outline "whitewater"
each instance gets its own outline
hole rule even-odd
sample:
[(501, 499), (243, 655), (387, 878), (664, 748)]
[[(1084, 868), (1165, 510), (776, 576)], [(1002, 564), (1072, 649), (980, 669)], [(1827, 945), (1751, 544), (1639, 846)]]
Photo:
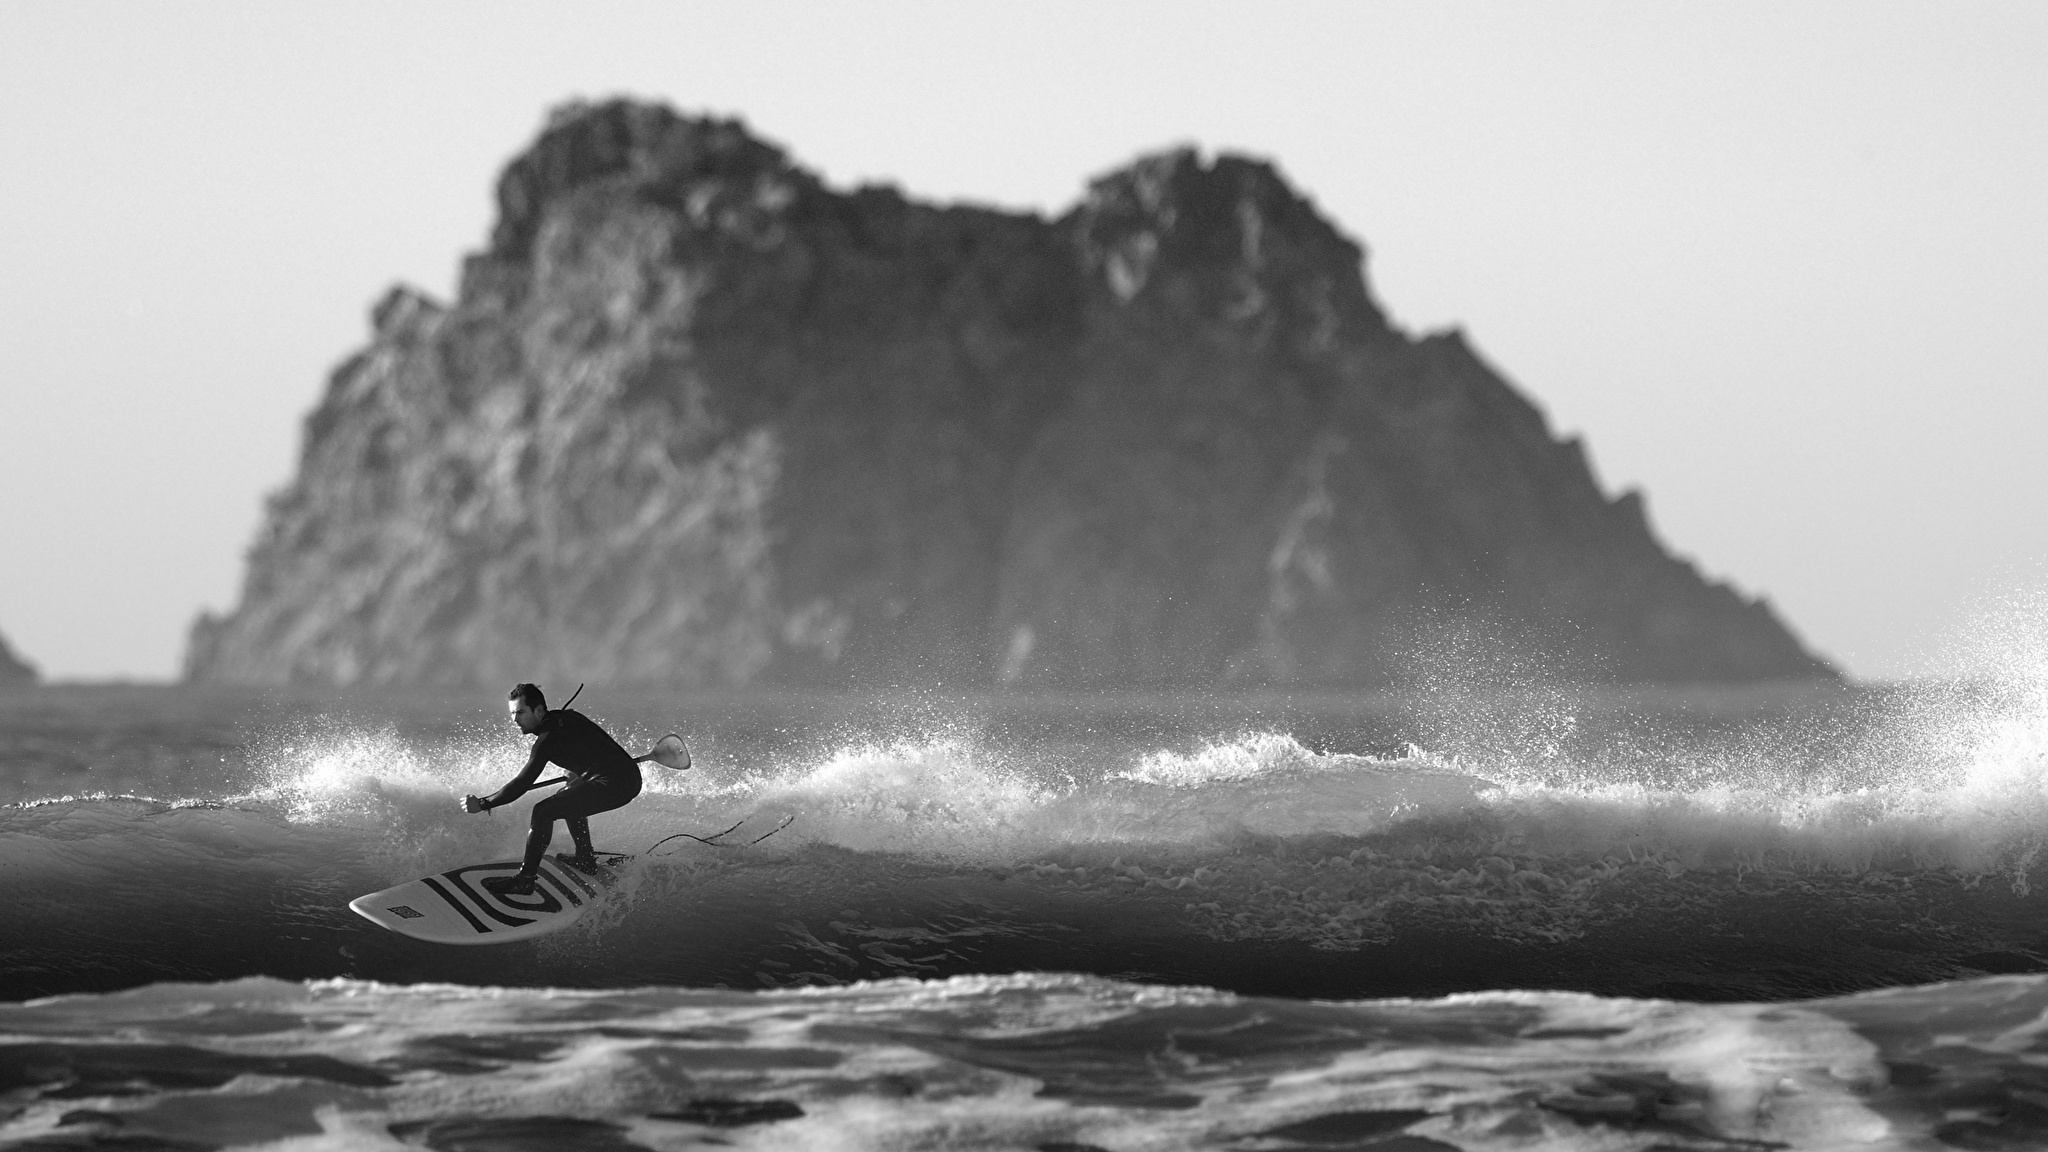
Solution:
[(2048, 1146), (2048, 1075), (2039, 1066), (2048, 989), (2042, 829), (2048, 828), (2048, 678), (2021, 672), (1968, 682), (1666, 690), (1516, 685), (1447, 675), (1427, 690), (1359, 695), (729, 695), (590, 688), (577, 705), (635, 748), (677, 730), (698, 766), (683, 774), (650, 766), (641, 799), (591, 821), (599, 848), (635, 854), (616, 893), (570, 929), (525, 945), (437, 948), (381, 931), (347, 912), (348, 899), (421, 874), (519, 854), (526, 804), (466, 816), (459, 796), (496, 788), (524, 758), (497, 695), (53, 687), (0, 700), (0, 1148), (554, 1148), (809, 1147), (1170, 1148), (2027, 1148)]

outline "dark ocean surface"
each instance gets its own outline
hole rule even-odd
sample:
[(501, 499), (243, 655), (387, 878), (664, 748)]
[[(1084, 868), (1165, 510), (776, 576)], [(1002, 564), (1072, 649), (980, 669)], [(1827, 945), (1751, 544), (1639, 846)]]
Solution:
[(761, 1147), (1434, 1148), (2048, 1147), (2048, 1059), (2035, 1053), (2048, 993), (2041, 847), (2048, 824), (2048, 686), (2030, 677), (1907, 686), (1784, 685), (1742, 689), (1485, 688), (1449, 677), (1432, 690), (1378, 695), (744, 696), (588, 689), (575, 704), (637, 749), (673, 729), (691, 745), (695, 771), (650, 768), (641, 799), (592, 821), (599, 847), (635, 854), (614, 897), (570, 929), (531, 943), (453, 949), (396, 937), (349, 913), (348, 899), (416, 876), (518, 854), (528, 802), (470, 817), (458, 797), (494, 790), (524, 758), (497, 691), (455, 695), (59, 687), (0, 698), (0, 1001), (0, 1048), (0, 1147), (672, 1148), (719, 1142)]

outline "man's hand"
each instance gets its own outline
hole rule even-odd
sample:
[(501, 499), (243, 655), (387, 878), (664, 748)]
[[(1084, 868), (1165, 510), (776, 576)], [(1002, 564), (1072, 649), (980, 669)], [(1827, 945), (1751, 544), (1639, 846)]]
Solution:
[(486, 803), (474, 794), (465, 796), (463, 803), (465, 811), (472, 814), (490, 810)]

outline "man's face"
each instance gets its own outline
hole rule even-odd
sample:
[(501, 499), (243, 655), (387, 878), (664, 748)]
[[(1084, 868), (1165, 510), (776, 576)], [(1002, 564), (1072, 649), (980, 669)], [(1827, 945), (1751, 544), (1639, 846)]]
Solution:
[(543, 714), (541, 710), (531, 706), (521, 699), (514, 698), (507, 701), (509, 716), (524, 734), (530, 734), (535, 732), (541, 721)]

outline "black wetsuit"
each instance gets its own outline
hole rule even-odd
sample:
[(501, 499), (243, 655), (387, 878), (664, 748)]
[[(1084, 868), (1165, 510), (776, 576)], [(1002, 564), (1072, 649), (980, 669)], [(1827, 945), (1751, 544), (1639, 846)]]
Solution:
[(573, 709), (549, 710), (538, 727), (528, 763), (513, 780), (486, 802), (490, 808), (511, 801), (529, 790), (546, 764), (552, 763), (569, 771), (575, 778), (558, 793), (534, 804), (523, 868), (525, 875), (535, 872), (551, 838), (552, 824), (558, 819), (566, 821), (579, 856), (591, 851), (587, 816), (624, 806), (643, 788), (639, 766), (630, 754), (596, 723)]

